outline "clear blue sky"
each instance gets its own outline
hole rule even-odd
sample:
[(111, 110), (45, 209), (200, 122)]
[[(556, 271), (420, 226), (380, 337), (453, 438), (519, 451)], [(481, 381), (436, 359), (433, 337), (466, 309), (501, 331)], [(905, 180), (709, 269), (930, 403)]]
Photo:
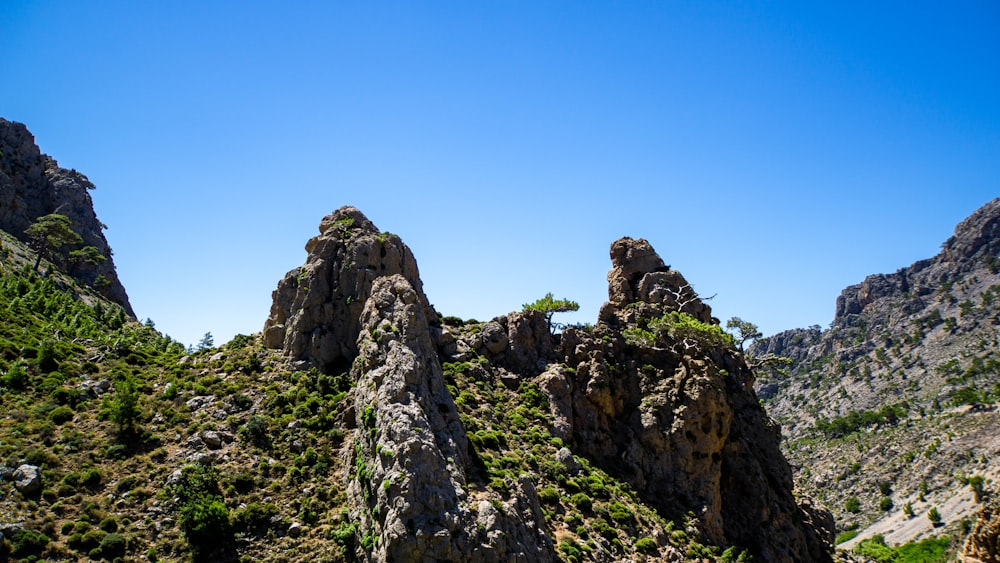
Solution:
[(408, 2), (102, 2), (6, 0), (0, 4), (0, 116), (28, 124), (43, 151), (88, 175), (98, 188), (92, 194), (137, 315), (186, 344), (211, 331), (217, 342), (262, 329), (278, 279), (305, 260), (304, 245), (324, 215), (344, 204), (356, 205), (381, 229), (398, 233), (415, 252), (430, 301), (444, 314), (487, 320), (550, 292), (579, 301), (582, 311), (564, 321), (593, 322), (606, 294), (609, 244), (620, 236), (644, 237), (711, 302), (717, 316), (752, 319), (765, 333), (832, 321), (835, 298), (843, 287), (935, 254), (957, 222), (1000, 192), (1000, 4), (990, 0), (966, 2)]

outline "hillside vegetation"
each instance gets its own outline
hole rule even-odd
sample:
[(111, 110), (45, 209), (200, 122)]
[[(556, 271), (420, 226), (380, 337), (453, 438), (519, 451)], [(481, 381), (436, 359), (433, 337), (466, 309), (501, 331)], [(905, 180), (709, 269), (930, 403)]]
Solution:
[[(893, 274), (874, 275), (844, 291), (837, 301), (837, 313), (829, 329), (821, 331), (818, 327), (788, 331), (754, 343), (751, 354), (773, 353), (793, 358), (791, 369), (761, 374), (756, 384), (769, 412), (782, 424), (785, 439), (783, 448), (795, 468), (797, 484), (836, 516), (843, 547), (850, 548), (864, 538), (879, 537), (891, 545), (927, 537), (954, 536), (956, 545), (969, 530), (986, 492), (996, 485), (1000, 472), (997, 455), (1000, 451), (1000, 271), (1000, 200), (992, 201), (960, 224), (937, 256), (916, 263)], [(938, 522), (927, 516), (936, 513)]]

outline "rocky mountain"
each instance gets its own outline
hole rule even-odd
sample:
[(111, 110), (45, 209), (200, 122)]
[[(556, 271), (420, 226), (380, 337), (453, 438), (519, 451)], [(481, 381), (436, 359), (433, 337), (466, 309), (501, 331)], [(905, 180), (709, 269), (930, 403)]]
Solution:
[(792, 473), (779, 450), (778, 432), (752, 391), (754, 373), (680, 273), (667, 267), (646, 241), (624, 238), (612, 244), (608, 299), (596, 324), (551, 334), (544, 311), (513, 312), (483, 323), (439, 316), (423, 294), (415, 260), (399, 237), (380, 231), (356, 209), (346, 207), (323, 219), (319, 235), (307, 243), (308, 261), (280, 281), (264, 332), (191, 354), (150, 327), (129, 321), (122, 308), (108, 301), (79, 300), (73, 279), (35, 273), (25, 245), (7, 237), (8, 260), (0, 270), (0, 388), (0, 559), (200, 561), (425, 561), (821, 561), (831, 560), (832, 523), (828, 514), (793, 493)]
[(25, 125), (0, 118), (0, 229), (27, 243), (28, 237), (24, 232), (40, 217), (55, 213), (68, 217), (73, 230), (82, 238), (82, 242), (72, 248), (63, 249), (67, 253), (87, 247), (95, 249), (95, 254), (84, 259), (73, 261), (68, 271), (75, 279), (123, 307), (129, 314), (133, 314), (126, 291), (120, 282), (115, 268), (111, 249), (103, 233), (105, 226), (96, 216), (88, 190), (95, 186), (81, 173), (59, 167), (53, 158), (42, 153)]
[[(794, 498), (791, 473), (778, 448), (778, 433), (759, 405), (752, 387), (753, 375), (683, 276), (668, 268), (645, 240), (622, 239), (612, 244), (609, 298), (593, 330), (571, 329), (551, 336), (541, 312), (512, 313), (481, 325), (455, 327), (442, 323), (423, 295), (413, 256), (397, 236), (381, 232), (357, 210), (348, 206), (323, 219), (319, 236), (309, 241), (307, 265), (290, 272), (279, 285), (263, 335), (266, 344), (330, 374), (350, 366), (355, 431), (344, 439), (360, 470), (349, 471), (348, 498), (362, 529), (376, 539), (356, 556), (374, 560), (549, 560), (559, 556), (554, 545), (572, 545), (590, 533), (567, 525), (571, 506), (544, 512), (536, 491), (544, 485), (569, 499), (578, 488), (532, 474), (530, 464), (518, 475), (494, 470), (482, 459), (490, 449), (505, 457), (517, 454), (515, 448), (478, 448), (468, 429), (483, 425), (458, 406), (469, 391), (460, 386), (453, 366), (475, 363), (475, 384), (509, 396), (511, 401), (548, 405), (537, 428), (566, 448), (555, 452), (560, 473), (586, 462), (635, 489), (639, 501), (654, 508), (657, 514), (679, 521), (689, 515), (689, 525), (713, 545), (742, 547), (767, 561), (821, 561), (829, 558), (830, 524), (825, 514)], [(613, 560), (630, 555), (613, 547), (596, 560)]]
[[(878, 532), (891, 542), (900, 543), (953, 530), (967, 531), (978, 505), (974, 489), (996, 481), (1000, 467), (996, 461), (1000, 448), (1000, 417), (995, 406), (1000, 394), (1000, 207), (999, 199), (989, 202), (958, 225), (937, 256), (917, 262), (894, 273), (873, 275), (845, 289), (836, 301), (836, 316), (827, 331), (816, 327), (788, 331), (757, 341), (748, 349), (751, 355), (777, 354), (792, 359), (791, 369), (761, 374), (756, 385), (769, 413), (781, 423), (785, 437), (784, 449), (796, 470), (797, 482), (837, 516), (839, 530), (861, 532), (847, 547)], [(925, 516), (933, 508), (942, 515), (943, 531)]]
[[(611, 243), (608, 299), (595, 324), (551, 332), (547, 311), (527, 309), (480, 322), (439, 315), (424, 293), (414, 255), (398, 236), (380, 230), (358, 210), (347, 206), (322, 219), (317, 236), (307, 242), (308, 259), (279, 282), (263, 332), (192, 352), (133, 318), (89, 199), (87, 179), (41, 155), (24, 126), (2, 121), (0, 308), (0, 561), (307, 561), (717, 561), (831, 562), (834, 523), (829, 514), (795, 491), (792, 470), (780, 450), (779, 429), (761, 406), (748, 362), (683, 276), (665, 264), (647, 241), (624, 238)], [(31, 223), (50, 213), (64, 214), (83, 241), (107, 259), (85, 265), (57, 258), (39, 269), (23, 235)]]

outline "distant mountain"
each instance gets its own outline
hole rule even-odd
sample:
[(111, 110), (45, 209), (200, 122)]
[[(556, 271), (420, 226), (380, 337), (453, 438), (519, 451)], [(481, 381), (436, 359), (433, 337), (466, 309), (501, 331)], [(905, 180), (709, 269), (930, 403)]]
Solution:
[(59, 167), (53, 158), (42, 153), (25, 125), (0, 118), (0, 229), (23, 241), (29, 241), (25, 231), (40, 217), (50, 214), (59, 214), (69, 217), (72, 228), (83, 239), (80, 244), (63, 249), (66, 254), (90, 246), (95, 252), (84, 259), (68, 261), (63, 265), (68, 273), (81, 283), (91, 287), (109, 299), (125, 308), (129, 315), (134, 316), (127, 294), (117, 275), (111, 249), (103, 233), (105, 226), (96, 216), (88, 190), (95, 186), (81, 173)]
[(784, 448), (797, 471), (797, 482), (837, 515), (839, 529), (862, 528), (879, 521), (869, 532), (883, 532), (887, 540), (900, 541), (937, 533), (923, 513), (936, 506), (946, 522), (958, 526), (977, 509), (967, 478), (979, 475), (991, 484), (999, 477), (1000, 419), (996, 409), (1000, 386), (1000, 199), (991, 201), (959, 224), (938, 255), (892, 273), (868, 276), (862, 283), (846, 288), (837, 299), (835, 317), (827, 331), (816, 327), (786, 331), (752, 343), (750, 355), (775, 354), (793, 359), (789, 370), (759, 374), (756, 387), (769, 413), (781, 423), (785, 439)]

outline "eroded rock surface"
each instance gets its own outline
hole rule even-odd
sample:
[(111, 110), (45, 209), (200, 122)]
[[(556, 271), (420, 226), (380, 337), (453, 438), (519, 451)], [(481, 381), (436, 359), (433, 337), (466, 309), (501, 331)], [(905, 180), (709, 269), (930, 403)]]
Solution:
[(995, 498), (984, 506), (979, 515), (972, 531), (967, 538), (963, 550), (963, 560), (967, 563), (1000, 563), (1000, 498)]
[(352, 372), (358, 381), (354, 396), (358, 430), (348, 492), (356, 506), (363, 535), (376, 538), (372, 550), (362, 555), (371, 561), (554, 561), (553, 546), (547, 535), (537, 496), (529, 478), (520, 479), (513, 506), (500, 512), (489, 501), (472, 499), (465, 489), (471, 469), (467, 436), (446, 386), (430, 335), (424, 298), (401, 274), (376, 279), (361, 317), (362, 329), (358, 345), (360, 354)]
[(416, 262), (410, 250), (397, 235), (381, 231), (355, 207), (343, 207), (323, 218), (319, 228), (320, 234), (309, 241), (305, 247), (308, 254), (306, 264), (289, 272), (274, 291), (271, 311), (264, 328), (265, 346), (282, 349), (293, 358), (310, 361), (325, 372), (346, 372), (357, 353), (356, 343), (360, 329), (360, 316), (371, 291), (372, 283), (380, 277), (399, 274), (417, 289), (425, 314), (435, 323), (436, 317), (423, 295)]
[[(54, 213), (68, 216), (73, 229), (84, 240), (80, 247), (93, 246), (101, 258), (66, 263), (67, 273), (109, 299), (123, 306), (129, 315), (134, 316), (127, 294), (117, 275), (110, 247), (103, 233), (104, 224), (97, 218), (89, 192), (95, 186), (87, 177), (77, 171), (61, 168), (53, 158), (42, 153), (36, 144), (33, 136), (23, 124), (0, 118), (0, 228), (27, 243), (25, 230), (40, 217)], [(78, 249), (67, 247), (66, 252)]]

